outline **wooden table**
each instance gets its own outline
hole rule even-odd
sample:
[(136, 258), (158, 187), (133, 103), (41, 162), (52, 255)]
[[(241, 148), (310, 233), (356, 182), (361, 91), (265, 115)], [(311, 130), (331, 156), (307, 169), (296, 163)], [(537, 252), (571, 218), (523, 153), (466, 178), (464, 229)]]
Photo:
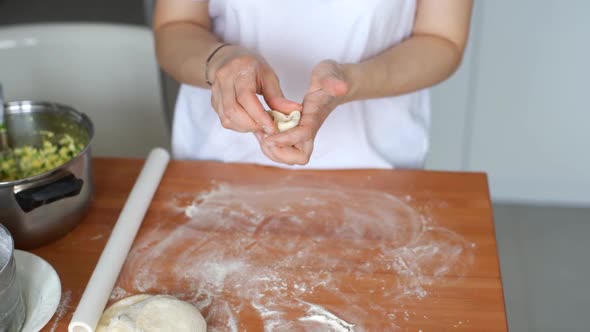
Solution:
[[(255, 166), (183, 161), (172, 161), (167, 169), (113, 293), (112, 301), (131, 294), (143, 292), (171, 294), (195, 303), (206, 317), (212, 330), (226, 331), (299, 330), (345, 331), (354, 324), (354, 331), (506, 331), (507, 327), (487, 180), (484, 174), (398, 170), (312, 171), (291, 171)], [(58, 241), (33, 251), (53, 265), (61, 279), (63, 292), (60, 308), (43, 331), (65, 331), (104, 245), (143, 164), (142, 160), (94, 158), (93, 164), (96, 187), (95, 199), (87, 216), (79, 226)]]

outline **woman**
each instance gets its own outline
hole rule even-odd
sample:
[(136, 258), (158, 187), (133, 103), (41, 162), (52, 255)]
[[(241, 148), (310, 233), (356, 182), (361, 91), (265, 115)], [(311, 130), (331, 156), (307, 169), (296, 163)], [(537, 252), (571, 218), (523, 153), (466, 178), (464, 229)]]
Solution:
[[(310, 168), (422, 168), (427, 153), (430, 110), (427, 88), (449, 77), (460, 64), (468, 35), (472, 0), (162, 0), (157, 2), (154, 23), (157, 54), (161, 67), (183, 84), (178, 97), (173, 128), (173, 151), (176, 158), (218, 160), (228, 162), (247, 162), (279, 166), (290, 165), (305, 165)], [(301, 121), (295, 128), (279, 133), (268, 113), (269, 108), (285, 113), (301, 109)]]

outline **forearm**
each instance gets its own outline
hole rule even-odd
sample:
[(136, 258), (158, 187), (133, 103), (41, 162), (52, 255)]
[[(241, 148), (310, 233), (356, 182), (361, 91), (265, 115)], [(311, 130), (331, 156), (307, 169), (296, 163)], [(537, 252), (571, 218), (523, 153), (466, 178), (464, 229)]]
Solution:
[(441, 37), (430, 35), (414, 35), (401, 43), (366, 61), (356, 64), (343, 64), (346, 80), (349, 84), (349, 90), (343, 100), (348, 101), (395, 96), (412, 92), (429, 87), (446, 79), (455, 71), (462, 59), (463, 50), (450, 41)]
[(166, 72), (180, 82), (192, 85), (204, 87), (208, 87), (205, 76), (206, 60), (213, 50), (220, 45), (220, 41), (208, 30), (196, 24), (180, 22), (173, 22), (160, 27), (155, 31), (156, 47), (156, 52), (159, 64)]

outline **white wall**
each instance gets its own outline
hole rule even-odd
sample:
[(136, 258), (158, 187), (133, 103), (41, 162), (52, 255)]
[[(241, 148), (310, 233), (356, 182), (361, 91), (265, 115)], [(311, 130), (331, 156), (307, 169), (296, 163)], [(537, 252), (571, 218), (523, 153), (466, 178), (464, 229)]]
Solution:
[(432, 112), (431, 147), (427, 162), (427, 168), (451, 170), (466, 170), (466, 151), (470, 129), (469, 125), (471, 116), (472, 90), (471, 83), (473, 79), (474, 69), (479, 40), (477, 37), (481, 20), (479, 17), (481, 13), (480, 2), (476, 1), (473, 16), (470, 32), (470, 37), (462, 64), (454, 75), (446, 81), (432, 89), (431, 94), (433, 108)]
[(432, 151), (428, 168), (441, 169), (486, 171), (489, 175), (492, 194), (495, 201), (514, 201), (575, 204), (590, 204), (590, 108), (586, 101), (590, 92), (590, 22), (586, 17), (590, 10), (590, 2), (583, 0), (517, 0), (476, 1), (470, 49), (460, 71), (451, 79), (433, 90)]

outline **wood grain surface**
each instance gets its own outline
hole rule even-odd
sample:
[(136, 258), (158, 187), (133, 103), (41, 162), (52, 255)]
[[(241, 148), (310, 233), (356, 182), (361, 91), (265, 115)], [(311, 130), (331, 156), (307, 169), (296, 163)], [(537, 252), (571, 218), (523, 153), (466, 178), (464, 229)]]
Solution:
[[(144, 221), (110, 301), (141, 292), (170, 294), (197, 304), (213, 331), (313, 330), (318, 331), (506, 331), (507, 327), (488, 184), (484, 174), (398, 170), (291, 171), (252, 165), (189, 161), (171, 161)], [(104, 245), (143, 164), (143, 160), (95, 158), (92, 165), (97, 191), (88, 214), (78, 227), (54, 243), (31, 251), (48, 261), (58, 271), (63, 289), (61, 307), (43, 331), (65, 331)], [(392, 210), (395, 218), (379, 224), (380, 211), (369, 211), (372, 205)], [(184, 208), (196, 203), (198, 219), (186, 217)], [(407, 270), (397, 264), (400, 252), (410, 261), (413, 266)], [(206, 269), (224, 267), (221, 280)], [(288, 204), (291, 199), (310, 199), (310, 205)], [(204, 192), (217, 192), (217, 196), (199, 197)], [(284, 201), (277, 206), (269, 202), (274, 198)], [(207, 262), (214, 252), (220, 256)], [(387, 232), (394, 225), (399, 232)]]

